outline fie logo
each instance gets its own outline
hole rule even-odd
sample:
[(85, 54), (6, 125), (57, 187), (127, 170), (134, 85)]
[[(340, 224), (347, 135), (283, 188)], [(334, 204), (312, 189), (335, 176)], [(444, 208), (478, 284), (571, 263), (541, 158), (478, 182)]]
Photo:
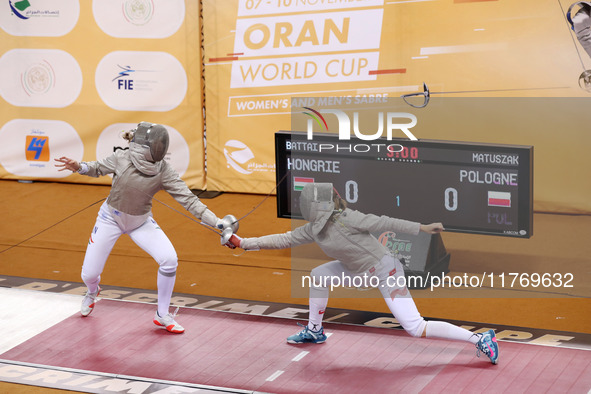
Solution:
[[(415, 141), (419, 140), (408, 130), (417, 124), (417, 119), (415, 115), (409, 113), (395, 112), (387, 112), (385, 116), (383, 112), (378, 112), (378, 130), (373, 134), (363, 134), (359, 129), (359, 112), (353, 112), (353, 132), (358, 139), (367, 141), (379, 139), (382, 136), (384, 128), (384, 118), (386, 118), (386, 133), (388, 141), (392, 139), (393, 130), (400, 130), (411, 140)], [(315, 110), (309, 107), (302, 107), (311, 112), (302, 112), (310, 117), (307, 123), (307, 140), (313, 140), (313, 130), (314, 120), (322, 130), (328, 131), (328, 126), (326, 121), (322, 114), (332, 114), (337, 117), (338, 125), (339, 140), (351, 140), (351, 121), (348, 114), (343, 111), (335, 109), (327, 109)], [(407, 119), (411, 122), (403, 123), (394, 123), (394, 119)]]
[(49, 137), (32, 136), (30, 135), (26, 137), (26, 160), (31, 161), (49, 161), (50, 156), (49, 145)]
[(134, 90), (134, 80), (130, 78), (130, 74), (137, 71), (128, 66), (124, 66), (118, 65), (118, 67), (122, 69), (112, 81), (117, 81), (117, 90)]

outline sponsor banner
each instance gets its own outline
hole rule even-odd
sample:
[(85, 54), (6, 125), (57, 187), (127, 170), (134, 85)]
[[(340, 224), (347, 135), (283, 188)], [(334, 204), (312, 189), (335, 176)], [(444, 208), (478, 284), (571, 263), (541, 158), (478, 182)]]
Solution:
[(368, 71), (378, 69), (379, 52), (365, 52), (360, 53), (333, 55), (326, 55), (299, 57), (291, 57), (276, 59), (271, 59), (236, 61), (232, 63), (232, 73), (231, 88), (256, 87), (264, 87), (284, 85), (318, 84), (375, 80), (377, 75), (371, 75)]
[(82, 159), (84, 151), (83, 143), (75, 129), (68, 123), (55, 120), (15, 119), (3, 125), (0, 129), (0, 163), (9, 173), (18, 177), (45, 178), (63, 178), (71, 174), (67, 171), (59, 171), (54, 165), (54, 158), (66, 156), (78, 161)]
[(95, 81), (97, 90), (104, 103), (114, 109), (125, 111), (168, 111), (177, 107), (184, 98), (187, 90), (187, 76), (181, 63), (169, 53), (161, 52), (115, 51), (105, 56), (99, 63), (96, 70)]
[(281, 14), (299, 12), (306, 12), (334, 10), (369, 7), (380, 6), (384, 5), (384, 0), (365, 0), (349, 1), (345, 2), (339, 1), (307, 0), (302, 1), (280, 0), (271, 1), (255, 0), (249, 1), (241, 1), (239, 4), (238, 17), (272, 14)]
[(341, 103), (348, 104), (376, 104), (386, 102), (389, 94), (397, 94), (395, 92), (410, 89), (418, 89), (420, 86), (409, 86), (401, 89), (396, 87), (390, 88), (384, 88), (377, 91), (370, 89), (342, 90), (335, 90), (330, 92), (331, 97), (321, 97), (317, 99), (309, 97), (292, 97), (297, 94), (317, 94), (321, 92), (288, 92), (281, 94), (267, 94), (244, 96), (229, 96), (227, 117), (266, 115), (290, 114), (292, 107), (301, 108), (308, 106), (327, 105), (329, 99), (334, 100), (343, 99)]
[(291, 15), (256, 18), (237, 19), (236, 24), (234, 53), (243, 53), (246, 57), (295, 55), (305, 53), (352, 51), (362, 51), (379, 48), (383, 14), (383, 9), (373, 9), (339, 12), (331, 12), (305, 15)]
[(9, 34), (14, 36), (55, 37), (60, 37), (69, 33), (74, 27), (78, 21), (80, 13), (80, 4), (79, 0), (54, 0), (50, 2), (39, 0), (5, 0), (0, 15), (0, 28)]
[(92, 10), (96, 22), (103, 32), (113, 37), (120, 38), (167, 38), (178, 31), (185, 17), (185, 2), (180, 0), (96, 0), (92, 2)]
[[(105, 158), (115, 148), (128, 146), (117, 134), (125, 128), (134, 128), (141, 121), (164, 124), (170, 132), (171, 145), (167, 158), (191, 189), (205, 189), (205, 147), (203, 129), (203, 96), (201, 70), (201, 48), (196, 44), (201, 33), (198, 2), (179, 0), (99, 0), (95, 1), (63, 0), (49, 1), (35, 0), (6, 0), (0, 14), (0, 107), (0, 127), (25, 119), (62, 122), (58, 134), (65, 133), (69, 136), (56, 147), (57, 136), (53, 129), (45, 135), (31, 137), (30, 150), (24, 151), (27, 136), (19, 132), (0, 143), (4, 152), (0, 160), (0, 179), (37, 179), (109, 185), (112, 177), (94, 178), (64, 171), (55, 173), (51, 168), (58, 154), (78, 160), (91, 161)], [(28, 38), (24, 41), (21, 35), (52, 38)], [(23, 141), (13, 142), (17, 135)], [(36, 150), (41, 152), (36, 159)]]
[[(236, 139), (246, 144), (258, 162), (271, 164), (274, 160), (274, 132), (291, 128), (290, 113), (295, 112), (294, 99), (305, 97), (380, 97), (400, 100), (407, 110), (417, 117), (417, 138), (536, 146), (535, 167), (541, 181), (536, 184), (536, 209), (589, 211), (589, 204), (583, 202), (576, 179), (582, 179), (580, 159), (585, 152), (559, 154), (554, 148), (557, 123), (545, 121), (541, 125), (544, 131), (530, 132), (529, 124), (537, 124), (538, 120), (519, 115), (517, 124), (508, 121), (509, 115), (487, 114), (493, 121), (483, 121), (484, 104), (476, 103), (455, 117), (437, 109), (443, 98), (584, 98), (589, 94), (579, 87), (580, 63), (570, 37), (564, 36), (564, 19), (559, 10), (532, 0), (511, 3), (493, 2), (382, 1), (372, 0), (348, 1), (288, 1), (226, 0), (222, 8), (216, 0), (204, 0), (203, 4), (205, 77), (208, 153), (208, 187), (217, 190), (267, 194), (276, 184), (273, 172), (240, 172), (230, 163), (224, 153), (226, 142)], [(423, 91), (424, 81), (433, 93), (428, 107), (417, 109), (402, 102), (401, 95)], [(567, 140), (590, 141), (585, 129), (569, 127)], [(574, 111), (548, 108), (547, 115), (572, 120)], [(558, 61), (548, 63), (545, 42), (556, 43)], [(555, 176), (564, 168), (577, 169), (577, 175), (570, 179)], [(558, 193), (552, 180), (559, 179), (567, 193)], [(462, 18), (454, 20), (452, 29), (449, 20), (440, 16), (462, 14)], [(474, 113), (480, 113), (480, 119), (470, 116)], [(529, 15), (518, 20), (514, 15)], [(530, 35), (522, 34), (525, 25)], [(560, 171), (555, 163), (564, 163)], [(535, 16), (530, 9), (538, 10)]]
[(257, 172), (275, 172), (275, 163), (265, 163), (258, 161), (253, 152), (245, 143), (237, 140), (228, 140), (224, 146), (224, 154), (228, 167), (239, 173), (248, 175)]
[(15, 106), (28, 107), (39, 107), (62, 108), (71, 105), (78, 97), (82, 88), (82, 72), (75, 58), (65, 51), (53, 49), (13, 49), (8, 51), (0, 57), (0, 95), (9, 103)]

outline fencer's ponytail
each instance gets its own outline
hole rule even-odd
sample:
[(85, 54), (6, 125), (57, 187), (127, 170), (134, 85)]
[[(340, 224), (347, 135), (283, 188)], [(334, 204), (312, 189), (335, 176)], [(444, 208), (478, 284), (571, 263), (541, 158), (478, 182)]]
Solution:
[(123, 131), (122, 134), (122, 138), (128, 141), (129, 142), (131, 142), (134, 136), (135, 130), (129, 130), (127, 131)]
[(346, 209), (347, 207), (347, 202), (338, 195), (336, 194), (335, 193), (333, 198), (334, 204), (334, 209), (340, 211), (342, 211)]

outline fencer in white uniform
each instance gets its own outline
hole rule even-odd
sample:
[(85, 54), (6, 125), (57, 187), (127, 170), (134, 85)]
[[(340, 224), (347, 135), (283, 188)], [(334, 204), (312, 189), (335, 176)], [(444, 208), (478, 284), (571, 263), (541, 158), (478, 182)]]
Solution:
[[(334, 191), (333, 185), (329, 183), (314, 183), (305, 185), (300, 196), (300, 206), (303, 217), (309, 222), (304, 225), (286, 233), (249, 238), (241, 238), (236, 235), (231, 236), (226, 246), (242, 248), (246, 250), (275, 249), (289, 248), (308, 243), (316, 242), (323, 251), (334, 260), (318, 266), (311, 271), (311, 283), (309, 303), (309, 324), (298, 333), (287, 338), (288, 342), (294, 344), (307, 343), (323, 343), (327, 339), (322, 326), (322, 321), (328, 301), (331, 277), (350, 278), (349, 283), (359, 283), (376, 284), (391, 312), (408, 334), (417, 337), (429, 337), (468, 341), (476, 345), (479, 352), (484, 352), (495, 365), (498, 360), (498, 347), (493, 329), (483, 334), (475, 334), (463, 328), (441, 321), (425, 321), (418, 311), (404, 280), (404, 267), (395, 256), (370, 233), (390, 231), (412, 234), (417, 234), (421, 231), (431, 234), (439, 233), (444, 230), (442, 223), (434, 223), (426, 225), (410, 221), (363, 213), (346, 208), (346, 203)], [(365, 280), (354, 280), (355, 277), (366, 278)]]
[(80, 162), (64, 157), (55, 160), (62, 164), (55, 164), (62, 170), (76, 171), (81, 174), (96, 177), (113, 174), (112, 186), (108, 197), (101, 207), (89, 240), (83, 264), (81, 277), (89, 289), (82, 302), (81, 313), (85, 317), (91, 313), (100, 290), (99, 284), (106, 261), (117, 239), (123, 234), (128, 234), (133, 241), (156, 260), (159, 265), (157, 276), (158, 298), (158, 308), (153, 320), (155, 324), (165, 328), (171, 333), (183, 333), (184, 329), (169, 312), (169, 306), (175, 282), (178, 260), (176, 252), (171, 242), (154, 219), (151, 212), (153, 196), (160, 190), (165, 190), (186, 209), (205, 224), (214, 227), (222, 221), (202, 203), (165, 159), (170, 139), (164, 126), (141, 121), (136, 129), (125, 133), (123, 137), (129, 140), (129, 150), (119, 150), (104, 159), (88, 162)]

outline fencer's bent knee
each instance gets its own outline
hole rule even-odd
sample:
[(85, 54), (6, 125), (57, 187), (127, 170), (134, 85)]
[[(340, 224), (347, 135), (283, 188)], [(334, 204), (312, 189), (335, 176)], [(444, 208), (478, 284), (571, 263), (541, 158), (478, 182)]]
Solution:
[(95, 280), (100, 276), (100, 272), (94, 273), (90, 272), (86, 269), (87, 270), (83, 269), (81, 273), (81, 277), (84, 283), (86, 283), (91, 282)]
[(177, 269), (178, 263), (178, 259), (176, 255), (172, 256), (170, 256), (166, 258), (157, 260), (157, 261), (159, 265), (159, 270), (164, 273), (175, 273)]
[(311, 270), (310, 275), (311, 279), (312, 287), (320, 289), (322, 289), (326, 288), (326, 272), (323, 272), (322, 265)]
[(421, 317), (420, 319), (416, 319), (410, 322), (400, 322), (405, 331), (414, 337), (421, 337), (423, 332), (424, 332), (426, 325), (426, 321)]
[(325, 274), (327, 273), (323, 272), (323, 268), (322, 266), (318, 266), (311, 270), (310, 274), (312, 278), (316, 278), (319, 279), (325, 276), (327, 275)]

